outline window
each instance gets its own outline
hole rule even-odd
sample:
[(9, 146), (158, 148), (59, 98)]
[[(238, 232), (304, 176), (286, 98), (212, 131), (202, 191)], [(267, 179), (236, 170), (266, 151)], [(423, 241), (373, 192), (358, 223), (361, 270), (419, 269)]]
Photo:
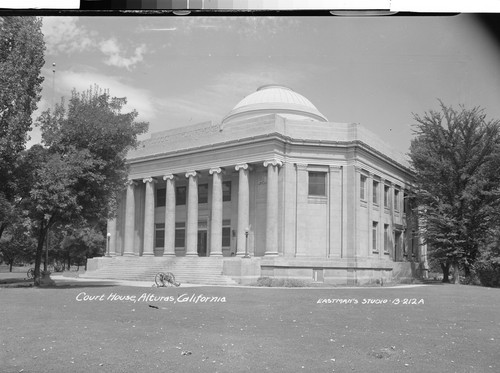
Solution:
[(179, 186), (181, 187), (176, 187), (176, 205), (186, 205), (186, 186)]
[(407, 211), (408, 195), (407, 193), (404, 193), (403, 198), (403, 212), (406, 213)]
[(224, 181), (222, 184), (223, 200), (224, 201), (222, 202), (231, 201), (231, 181)]
[(378, 204), (379, 202), (378, 193), (379, 195), (379, 182), (375, 181), (373, 181), (373, 204)]
[(165, 224), (161, 223), (162, 224), (156, 224), (155, 227), (155, 247), (164, 247), (165, 233)]
[(372, 251), (374, 252), (378, 252), (378, 244), (377, 246), (378, 240), (377, 241), (378, 234), (378, 222), (372, 222)]
[(166, 189), (164, 188), (162, 189), (157, 189), (156, 192), (156, 207), (162, 207), (166, 205)]
[(175, 226), (175, 247), (185, 247), (185, 222), (181, 222), (177, 223), (176, 221)]
[(198, 186), (198, 203), (200, 204), (204, 203), (208, 203), (208, 184), (201, 184), (199, 185)]
[(222, 246), (225, 247), (230, 247), (231, 245), (231, 221), (229, 220), (223, 220), (222, 235)]
[(389, 226), (388, 224), (384, 224), (384, 253), (389, 253), (390, 242), (389, 241)]
[(389, 208), (389, 186), (384, 186), (384, 207)]
[(309, 196), (326, 196), (326, 172), (314, 172), (310, 171), (308, 174), (308, 192)]
[(394, 192), (394, 207), (396, 211), (399, 211), (399, 203), (400, 205), (399, 196), (399, 190), (395, 189)]
[(360, 198), (361, 200), (365, 200), (366, 198), (366, 180), (367, 180), (366, 176), (362, 175), (360, 177)]

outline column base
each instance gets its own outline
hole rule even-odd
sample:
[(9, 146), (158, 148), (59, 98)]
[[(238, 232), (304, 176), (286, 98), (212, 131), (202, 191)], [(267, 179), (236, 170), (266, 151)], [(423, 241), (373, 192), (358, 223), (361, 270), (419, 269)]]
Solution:
[(192, 253), (186, 253), (185, 256), (188, 257), (198, 257), (198, 253), (196, 252)]
[(135, 256), (137, 255), (133, 252), (127, 252), (129, 253), (125, 252), (124, 251), (123, 256)]
[(163, 253), (163, 255), (161, 256), (166, 257), (174, 257), (176, 256), (175, 253)]
[(145, 256), (149, 257), (154, 256), (154, 253), (143, 253), (142, 257), (143, 256)]
[(221, 252), (213, 252), (212, 254), (211, 252), (209, 256), (212, 257), (222, 257), (223, 255), (223, 253)]

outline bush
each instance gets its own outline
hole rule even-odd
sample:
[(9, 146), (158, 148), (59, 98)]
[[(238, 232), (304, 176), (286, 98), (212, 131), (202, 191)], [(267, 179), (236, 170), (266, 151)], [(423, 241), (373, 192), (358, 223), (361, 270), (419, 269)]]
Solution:
[(481, 260), (477, 262), (474, 266), (474, 271), (483, 286), (494, 287), (500, 287), (500, 262), (498, 259), (499, 258), (491, 260)]
[(264, 277), (260, 277), (257, 281), (257, 286), (268, 287), (305, 287), (311, 285), (307, 282), (308, 281), (290, 278), (289, 279)]

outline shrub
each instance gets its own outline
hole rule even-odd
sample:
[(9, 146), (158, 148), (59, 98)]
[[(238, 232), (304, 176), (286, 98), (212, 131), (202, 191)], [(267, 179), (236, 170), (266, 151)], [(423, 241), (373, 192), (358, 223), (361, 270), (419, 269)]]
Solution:
[(474, 271), (483, 286), (496, 287), (500, 287), (500, 260), (497, 258), (488, 260), (484, 259), (477, 262), (474, 266)]
[(281, 278), (259, 277), (257, 281), (257, 286), (268, 287), (305, 287), (311, 285), (307, 281), (303, 280), (296, 279), (290, 278), (285, 279)]

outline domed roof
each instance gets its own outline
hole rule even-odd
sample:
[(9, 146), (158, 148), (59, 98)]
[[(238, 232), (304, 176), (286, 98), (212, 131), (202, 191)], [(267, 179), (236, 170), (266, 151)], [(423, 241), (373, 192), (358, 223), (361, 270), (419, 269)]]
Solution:
[(249, 118), (254, 116), (275, 113), (293, 119), (322, 121), (323, 122), (328, 121), (326, 117), (318, 111), (316, 107), (305, 97), (295, 92), (290, 88), (278, 85), (266, 85), (258, 88), (257, 91), (252, 93), (239, 102), (223, 119), (221, 123), (226, 123), (236, 119)]

